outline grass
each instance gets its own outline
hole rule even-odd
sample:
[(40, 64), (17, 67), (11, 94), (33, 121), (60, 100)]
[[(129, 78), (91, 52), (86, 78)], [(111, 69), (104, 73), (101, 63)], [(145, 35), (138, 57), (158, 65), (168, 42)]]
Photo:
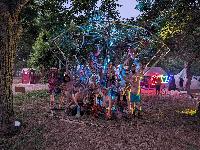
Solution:
[(19, 94), (14, 96), (14, 103), (13, 101), (15, 115), (17, 120), (20, 120), (22, 123), (22, 128), (20, 134), (13, 136), (15, 137), (7, 138), (1, 138), (0, 141), (0, 149), (5, 150), (26, 150), (39, 149), (37, 150), (45, 149), (42, 144), (43, 140), (44, 142), (43, 135), (43, 126), (42, 124), (38, 124), (38, 120), (39, 118), (43, 118), (42, 113), (38, 107), (43, 106), (47, 104), (49, 97), (49, 93), (45, 90), (42, 91), (37, 91), (31, 92), (24, 94)]
[(27, 103), (25, 102), (33, 100), (35, 101), (39, 99), (45, 99), (45, 101), (48, 96), (49, 98), (49, 94), (47, 90), (43, 90), (39, 91), (36, 91), (30, 92), (23, 94), (18, 94), (14, 96), (14, 105), (18, 105), (22, 103)]

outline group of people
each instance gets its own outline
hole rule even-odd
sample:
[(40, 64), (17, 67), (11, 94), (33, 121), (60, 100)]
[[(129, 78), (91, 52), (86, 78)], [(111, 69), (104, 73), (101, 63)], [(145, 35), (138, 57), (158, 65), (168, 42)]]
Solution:
[(137, 69), (134, 65), (130, 67), (123, 67), (124, 74), (122, 76), (122, 72), (119, 73), (115, 67), (111, 62), (107, 68), (106, 73), (99, 72), (99, 74), (92, 73), (92, 74), (88, 80), (88, 82), (84, 82), (85, 71), (80, 71), (78, 74), (74, 75), (74, 73), (66, 72), (61, 76), (59, 81), (57, 69), (52, 69), (50, 74), (49, 81), (50, 103), (50, 108), (53, 109), (55, 108), (55, 94), (60, 92), (59, 105), (59, 109), (66, 108), (66, 110), (76, 110), (76, 116), (80, 117), (82, 113), (89, 113), (97, 117), (100, 115), (105, 115), (106, 118), (110, 119), (115, 114), (119, 115), (128, 114), (136, 115), (140, 116), (142, 111), (140, 89), (140, 81), (142, 77), (143, 73), (143, 68)]

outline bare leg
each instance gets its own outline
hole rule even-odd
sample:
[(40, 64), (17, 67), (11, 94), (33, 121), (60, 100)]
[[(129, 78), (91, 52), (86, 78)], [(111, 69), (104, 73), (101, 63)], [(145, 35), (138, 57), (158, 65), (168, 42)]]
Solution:
[(108, 113), (108, 118), (111, 118), (111, 113), (112, 109), (111, 111), (112, 107), (112, 102), (111, 98), (109, 98), (109, 102)]
[(136, 105), (135, 101), (132, 105), (131, 109), (131, 113), (135, 115)]
[(106, 100), (107, 99), (103, 98), (103, 107), (106, 107)]
[(62, 93), (60, 99), (59, 110), (62, 106), (64, 102), (65, 94), (65, 93)]
[(78, 98), (80, 97), (79, 94), (77, 94), (73, 97), (72, 98), (73, 100), (76, 105), (78, 106)]
[(142, 113), (142, 104), (141, 103), (142, 102), (138, 103), (138, 117), (141, 117)]
[(68, 102), (67, 107), (69, 107), (73, 104), (75, 103), (75, 97), (72, 95), (68, 94), (67, 96)]
[(131, 94), (132, 93), (128, 92), (128, 96), (127, 100), (128, 108), (129, 113), (131, 113)]
[(50, 97), (50, 109), (53, 109), (55, 100), (54, 94), (51, 94)]

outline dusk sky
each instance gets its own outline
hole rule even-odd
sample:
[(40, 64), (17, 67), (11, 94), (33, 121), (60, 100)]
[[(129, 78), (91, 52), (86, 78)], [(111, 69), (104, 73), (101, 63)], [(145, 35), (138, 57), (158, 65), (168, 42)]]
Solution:
[(120, 14), (122, 18), (128, 18), (135, 17), (133, 18), (137, 17), (140, 13), (139, 11), (135, 9), (136, 4), (137, 4), (136, 0), (119, 0), (119, 4), (123, 5), (123, 6), (119, 8)]
[[(118, 0), (118, 2), (120, 5), (124, 5), (123, 6), (118, 8), (119, 12), (120, 12), (120, 16), (123, 18), (129, 18), (134, 17), (134, 18), (138, 16), (140, 13), (139, 11), (135, 9), (136, 4), (137, 4), (136, 0)], [(100, 5), (101, 0), (99, 0), (99, 3), (98, 1), (97, 6), (101, 6)], [(70, 5), (70, 3), (66, 4), (66, 7), (69, 7)]]

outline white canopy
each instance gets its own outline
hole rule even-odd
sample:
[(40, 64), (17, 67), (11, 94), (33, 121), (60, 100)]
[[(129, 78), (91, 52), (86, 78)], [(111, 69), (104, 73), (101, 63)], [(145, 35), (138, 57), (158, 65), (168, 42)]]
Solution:
[[(181, 72), (174, 76), (176, 84), (176, 87), (180, 88), (179, 87), (179, 83), (181, 77), (184, 81), (183, 85), (185, 88), (186, 80), (187, 82), (186, 73), (185, 67)], [(193, 89), (200, 89), (200, 79), (199, 81), (200, 77), (200, 76), (193, 76), (191, 81), (191, 85), (190, 88)]]

